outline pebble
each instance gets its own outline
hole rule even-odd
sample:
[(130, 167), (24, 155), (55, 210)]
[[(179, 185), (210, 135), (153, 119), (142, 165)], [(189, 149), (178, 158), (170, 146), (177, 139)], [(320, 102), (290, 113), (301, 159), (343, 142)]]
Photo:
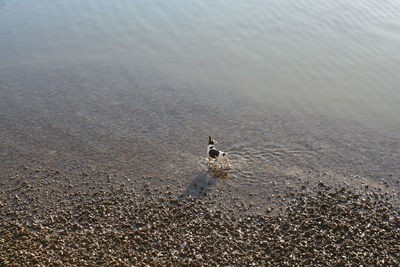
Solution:
[[(400, 214), (399, 210), (384, 193), (359, 191), (345, 187), (328, 187), (321, 180), (313, 186), (307, 184), (307, 192), (293, 192), (285, 209), (269, 207), (264, 214), (248, 213), (233, 213), (233, 209), (223, 209), (208, 205), (206, 200), (197, 199), (193, 197), (181, 198), (170, 196), (145, 197), (136, 190), (116, 185), (101, 190), (99, 186), (87, 191), (73, 191), (80, 186), (69, 186), (73, 181), (69, 181), (66, 186), (71, 191), (56, 190), (47, 196), (47, 200), (35, 200), (22, 205), (16, 203), (15, 199), (37, 199), (41, 184), (34, 184), (29, 188), (20, 188), (24, 193), (22, 198), (12, 193), (0, 195), (0, 266), (62, 265), (67, 266), (183, 266), (214, 266), (218, 265), (233, 266), (383, 266), (399, 266)], [(238, 209), (244, 209), (256, 203), (238, 202)], [(144, 186), (150, 193), (151, 187), (147, 182)]]

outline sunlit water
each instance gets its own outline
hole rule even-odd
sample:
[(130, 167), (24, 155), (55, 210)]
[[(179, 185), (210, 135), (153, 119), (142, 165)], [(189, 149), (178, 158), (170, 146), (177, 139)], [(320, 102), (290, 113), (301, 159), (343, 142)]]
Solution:
[(234, 178), (227, 181), (233, 188), (254, 184), (268, 186), (273, 181), (291, 182), (286, 177), (302, 177), (316, 170), (327, 174), (350, 173), (369, 178), (398, 175), (400, 146), (400, 75), (400, 4), (396, 1), (151, 1), (58, 1), (4, 1), (0, 2), (0, 112), (2, 155), (5, 167), (25, 161), (45, 161), (74, 159), (82, 164), (102, 165), (139, 174), (195, 179), (200, 183), (207, 168), (204, 159), (208, 135), (218, 139), (220, 149), (228, 151), (233, 167), (225, 174)]

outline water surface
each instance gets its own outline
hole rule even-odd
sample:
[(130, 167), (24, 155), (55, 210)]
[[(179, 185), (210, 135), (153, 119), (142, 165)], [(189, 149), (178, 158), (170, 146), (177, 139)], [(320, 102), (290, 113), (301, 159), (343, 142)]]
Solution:
[(207, 170), (204, 160), (208, 135), (220, 140), (219, 147), (229, 152), (234, 166), (226, 175), (232, 178), (225, 181), (231, 189), (266, 192), (274, 184), (289, 186), (299, 179), (309, 176), (342, 177), (355, 177), (378, 184), (382, 178), (393, 177), (396, 181), (399, 172), (400, 102), (399, 79), (400, 4), (395, 1), (227, 1), (22, 1), (0, 1), (0, 111), (2, 156), (5, 169), (28, 162), (40, 164), (72, 164), (108, 168), (130, 174), (168, 177), (171, 184), (187, 179), (190, 187), (196, 183), (210, 183), (203, 175)]

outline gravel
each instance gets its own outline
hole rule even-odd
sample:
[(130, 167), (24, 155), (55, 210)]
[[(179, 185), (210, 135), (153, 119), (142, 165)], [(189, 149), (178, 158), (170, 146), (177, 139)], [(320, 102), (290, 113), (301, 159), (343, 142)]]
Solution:
[[(205, 200), (191, 197), (179, 198), (175, 196), (155, 196), (149, 197), (129, 187), (117, 187), (110, 190), (85, 190), (53, 191), (47, 202), (35, 196), (40, 190), (32, 185), (21, 184), (0, 195), (0, 266), (52, 266), (56, 265), (71, 266), (206, 266), (226, 265), (236, 266), (398, 266), (400, 257), (400, 228), (399, 211), (387, 194), (376, 192), (366, 192), (348, 187), (333, 187), (320, 183), (305, 192), (294, 193), (287, 197), (286, 209), (271, 215), (268, 210), (258, 213), (235, 213), (221, 209)], [(26, 193), (20, 193), (23, 187)]]

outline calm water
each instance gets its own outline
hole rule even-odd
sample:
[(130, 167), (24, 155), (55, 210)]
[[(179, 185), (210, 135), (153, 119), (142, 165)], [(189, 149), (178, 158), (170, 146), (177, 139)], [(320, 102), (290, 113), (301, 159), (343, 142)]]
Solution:
[(400, 91), (399, 87), (400, 49), (400, 4), (396, 1), (231, 1), (45, 1), (11, 1), (3, 0), (0, 5), (1, 67), (42, 68), (54, 65), (71, 66), (102, 63), (108, 65), (121, 64), (130, 72), (141, 70), (149, 74), (158, 73), (174, 81), (182, 81), (228, 92), (232, 91), (251, 96), (260, 101), (267, 101), (288, 107), (298, 106), (312, 112), (317, 112), (354, 119), (367, 125), (400, 136)]
[(1, 0), (0, 5), (0, 111), (2, 156), (7, 165), (28, 160), (75, 159), (82, 163), (111, 165), (120, 169), (130, 169), (143, 174), (197, 177), (196, 182), (204, 171), (203, 157), (209, 133), (221, 141), (219, 146), (231, 152), (234, 168), (229, 174), (239, 179), (229, 181), (233, 188), (255, 183), (268, 185), (272, 177), (299, 176), (317, 169), (326, 173), (352, 173), (368, 176), (397, 175), (399, 170), (400, 104), (400, 3), (396, 1), (346, 1), (342, 0), (292, 1), (156, 1), (148, 0), (94, 1), (60, 0), (17, 1)]

